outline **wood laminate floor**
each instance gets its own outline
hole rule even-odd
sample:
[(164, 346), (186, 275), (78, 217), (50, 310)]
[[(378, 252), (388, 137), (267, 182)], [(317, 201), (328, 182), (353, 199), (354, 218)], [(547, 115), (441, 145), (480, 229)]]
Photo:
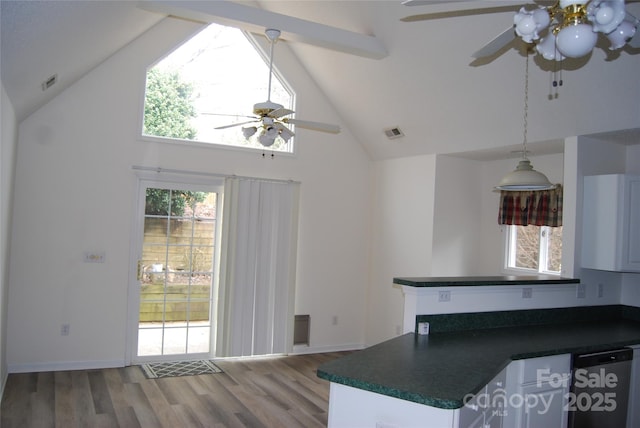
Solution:
[(155, 379), (146, 379), (138, 366), (108, 369), (9, 374), (1, 405), (0, 427), (5, 428), (56, 427), (64, 428), (81, 427), (164, 427), (168, 428), (193, 427), (326, 427), (330, 384), (316, 376), (316, 369), (320, 364), (347, 354), (343, 352), (237, 360), (217, 360), (216, 363), (225, 373)]

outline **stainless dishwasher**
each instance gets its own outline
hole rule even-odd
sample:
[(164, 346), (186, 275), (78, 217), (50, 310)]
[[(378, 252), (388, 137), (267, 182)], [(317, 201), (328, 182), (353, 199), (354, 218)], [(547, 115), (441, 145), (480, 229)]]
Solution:
[(630, 380), (633, 351), (630, 347), (608, 351), (586, 354), (574, 354), (571, 381), (571, 390), (568, 401), (569, 419), (569, 428), (622, 428), (626, 427)]

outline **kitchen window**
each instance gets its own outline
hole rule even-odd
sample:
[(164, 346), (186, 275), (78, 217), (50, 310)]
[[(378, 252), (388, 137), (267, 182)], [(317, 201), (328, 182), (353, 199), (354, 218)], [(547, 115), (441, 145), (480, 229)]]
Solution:
[(521, 272), (533, 273), (554, 274), (559, 275), (561, 270), (562, 248), (562, 227), (534, 226), (530, 225), (526, 226), (518, 226), (512, 225), (507, 227), (506, 252), (505, 250), (506, 265), (506, 269)]

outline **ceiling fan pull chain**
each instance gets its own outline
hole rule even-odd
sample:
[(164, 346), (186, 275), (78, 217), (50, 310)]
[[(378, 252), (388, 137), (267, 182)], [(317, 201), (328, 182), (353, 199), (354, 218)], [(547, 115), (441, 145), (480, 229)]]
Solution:
[[(270, 155), (269, 155), (271, 159), (274, 159), (275, 158), (275, 154), (274, 151), (270, 151)], [(266, 152), (267, 151), (263, 150), (262, 155), (263, 158), (266, 158), (267, 156)]]
[(558, 98), (558, 87), (563, 85), (562, 73), (563, 67), (563, 59), (558, 61), (554, 61), (553, 67), (553, 71), (551, 73), (551, 83), (552, 87), (549, 95), (549, 99), (553, 99)]
[(562, 60), (560, 63), (559, 77), (560, 77), (558, 82), (558, 86), (563, 86), (563, 82), (562, 75), (563, 71), (562, 64)]

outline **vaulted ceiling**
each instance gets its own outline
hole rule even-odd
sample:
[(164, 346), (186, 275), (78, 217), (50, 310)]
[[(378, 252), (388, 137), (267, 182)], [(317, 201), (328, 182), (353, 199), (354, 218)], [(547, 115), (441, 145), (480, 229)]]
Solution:
[[(1, 78), (20, 120), (24, 119), (100, 63), (169, 14), (191, 19), (230, 24), (261, 33), (265, 26), (281, 27), (283, 38), (342, 118), (343, 124), (363, 144), (373, 160), (436, 153), (466, 153), (470, 158), (505, 157), (522, 141), (523, 92), (525, 61), (524, 46), (515, 42), (488, 60), (472, 63), (471, 54), (513, 23), (513, 12), (500, 8), (488, 9), (489, 13), (471, 15), (452, 11), (465, 3), (407, 7), (398, 0), (356, 1), (271, 1), (249, 2), (155, 1), (1, 1)], [(529, 138), (537, 154), (560, 151), (564, 137), (640, 127), (640, 51), (628, 48), (610, 55), (604, 46), (585, 59), (565, 61), (561, 89), (552, 88), (553, 67), (543, 61), (530, 59)], [(640, 131), (607, 134), (607, 138), (628, 144), (640, 143)], [(383, 130), (398, 126), (406, 136), (389, 141)], [(628, 10), (640, 17), (640, 3), (628, 3)], [(54, 75), (57, 82), (46, 91), (40, 86)], [(501, 7), (519, 2), (477, 2)]]

